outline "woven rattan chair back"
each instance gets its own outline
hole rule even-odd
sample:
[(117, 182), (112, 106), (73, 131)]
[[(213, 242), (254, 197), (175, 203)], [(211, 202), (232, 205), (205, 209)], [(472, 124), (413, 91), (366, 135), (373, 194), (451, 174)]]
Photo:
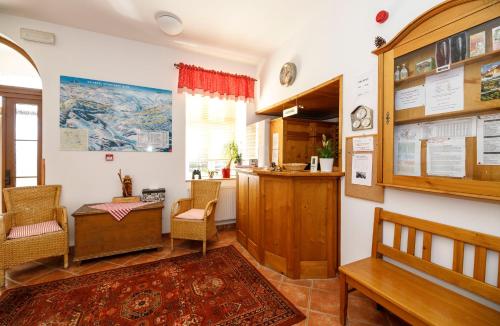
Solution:
[(193, 201), (192, 207), (196, 209), (205, 209), (207, 203), (213, 200), (218, 199), (221, 181), (199, 180), (200, 181), (194, 180), (191, 183), (191, 197)]
[(3, 189), (3, 192), (7, 213), (14, 213), (12, 222), (14, 226), (20, 226), (33, 224), (55, 219), (54, 212), (54, 208), (59, 206), (61, 187), (60, 185), (49, 185), (45, 186), (19, 187)]

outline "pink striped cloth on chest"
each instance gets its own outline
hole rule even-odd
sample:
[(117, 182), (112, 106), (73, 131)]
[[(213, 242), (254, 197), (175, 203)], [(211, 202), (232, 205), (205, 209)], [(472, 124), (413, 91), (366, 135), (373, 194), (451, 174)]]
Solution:
[(106, 203), (89, 206), (89, 207), (106, 211), (110, 213), (117, 221), (121, 221), (127, 214), (135, 208), (150, 204), (145, 202), (133, 202), (131, 203)]

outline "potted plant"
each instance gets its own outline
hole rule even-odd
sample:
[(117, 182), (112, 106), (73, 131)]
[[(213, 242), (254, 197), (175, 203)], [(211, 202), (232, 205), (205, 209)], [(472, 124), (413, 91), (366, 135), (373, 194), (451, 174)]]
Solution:
[(318, 154), (320, 162), (320, 167), (322, 172), (332, 172), (333, 168), (334, 158), (334, 154), (336, 153), (333, 146), (332, 139), (327, 139), (326, 135), (324, 133), (322, 136), (322, 147), (318, 148)]
[(230, 171), (231, 163), (237, 159), (239, 155), (239, 153), (238, 146), (234, 140), (232, 142), (225, 145), (226, 159), (227, 157), (228, 161), (225, 168), (222, 169), (222, 174), (223, 178), (230, 178)]

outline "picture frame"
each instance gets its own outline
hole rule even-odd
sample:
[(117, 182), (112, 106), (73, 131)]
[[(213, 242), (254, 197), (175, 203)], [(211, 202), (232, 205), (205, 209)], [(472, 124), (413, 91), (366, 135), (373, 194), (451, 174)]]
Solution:
[(435, 53), (436, 63), (436, 71), (439, 72), (444, 71), (450, 69), (451, 57), (450, 41), (449, 39), (445, 39), (436, 43)]
[(500, 50), (500, 26), (496, 26), (498, 27), (492, 28), (492, 50), (495, 51)]
[(430, 57), (426, 59), (416, 63), (415, 68), (416, 73), (418, 74), (432, 71), (434, 68), (435, 67), (434, 58)]
[(318, 170), (318, 156), (311, 156), (310, 169), (311, 172), (317, 172)]
[(485, 54), (486, 50), (486, 35), (485, 31), (482, 31), (475, 34), (470, 35), (469, 44), (469, 57), (473, 57)]
[(450, 41), (451, 59), (451, 63), (453, 63), (461, 61), (466, 59), (467, 55), (467, 34), (464, 32), (451, 36)]

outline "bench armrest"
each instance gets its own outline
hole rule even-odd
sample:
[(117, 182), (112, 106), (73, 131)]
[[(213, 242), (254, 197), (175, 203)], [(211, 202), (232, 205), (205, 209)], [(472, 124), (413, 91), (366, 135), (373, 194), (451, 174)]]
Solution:
[(172, 205), (171, 210), (171, 218), (173, 218), (177, 215), (187, 211), (191, 209), (192, 203), (192, 199), (190, 198), (184, 198), (178, 200)]
[(62, 207), (57, 207), (53, 210), (55, 210), (55, 214), (56, 220), (63, 230), (67, 231), (68, 229), (68, 222), (67, 211), (66, 207), (64, 207), (60, 206)]
[(13, 213), (3, 213), (0, 217), (0, 240), (1, 242), (5, 241), (8, 234), (9, 233), (12, 226)]

